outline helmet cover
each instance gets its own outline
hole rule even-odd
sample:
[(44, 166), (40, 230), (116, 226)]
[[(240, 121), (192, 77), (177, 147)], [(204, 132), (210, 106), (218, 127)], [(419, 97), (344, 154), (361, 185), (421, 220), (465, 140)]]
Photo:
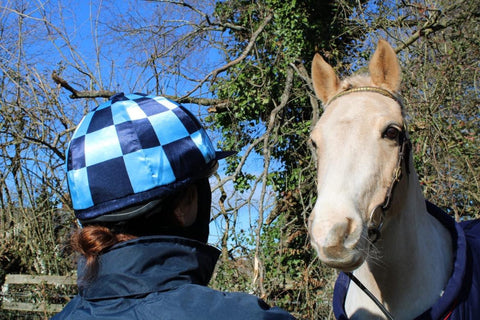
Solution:
[[(161, 199), (169, 196), (179, 189), (201, 178), (209, 176), (215, 168), (218, 160), (236, 152), (216, 152), (212, 143), (199, 121), (184, 107), (163, 97), (140, 94), (127, 94), (119, 93), (84, 116), (75, 131), (67, 149), (67, 181), (76, 217), (81, 221), (90, 221), (94, 220), (115, 221), (129, 219), (133, 216), (141, 214), (150, 206), (149, 201)], [(134, 210), (127, 210), (133, 206)]]

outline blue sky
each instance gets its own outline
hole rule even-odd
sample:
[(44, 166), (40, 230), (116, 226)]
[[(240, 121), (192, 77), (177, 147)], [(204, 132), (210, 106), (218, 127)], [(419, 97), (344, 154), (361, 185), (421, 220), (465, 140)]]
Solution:
[[(173, 26), (183, 19), (195, 18), (194, 13), (183, 17), (181, 12), (161, 11), (158, 4), (142, 1), (78, 1), (70, 0), (34, 1), (22, 3), (12, 0), (8, 0), (0, 4), (4, 9), (1, 18), (4, 25), (9, 25), (12, 32), (18, 28), (18, 16), (21, 11), (24, 27), (18, 38), (24, 40), (25, 55), (31, 66), (43, 74), (45, 79), (50, 79), (50, 75), (54, 69), (75, 88), (82, 90), (103, 88), (114, 91), (154, 93), (155, 89), (152, 79), (152, 70), (136, 62), (148, 59), (151, 46), (128, 34), (123, 37), (114, 38), (110, 28), (116, 23), (121, 15), (137, 27), (155, 24), (158, 17), (169, 20)], [(199, 79), (225, 62), (214, 48), (196, 46), (185, 52), (191, 56), (182, 62), (182, 72), (188, 71), (192, 77)], [(258, 199), (260, 186), (255, 191), (251, 206), (243, 206), (238, 212), (237, 229), (251, 230), (258, 216)], [(193, 84), (169, 73), (161, 79), (161, 92), (172, 95), (182, 95), (191, 90)], [(69, 99), (70, 92), (62, 90), (61, 103), (68, 107), (73, 118), (78, 123), (84, 111), (94, 107), (93, 101)], [(248, 159), (246, 167), (251, 174), (257, 174), (261, 172), (263, 164), (262, 158), (256, 154)], [(222, 223), (221, 219), (211, 224), (211, 243), (218, 243), (222, 233)], [(235, 193), (230, 182), (225, 187), (233, 202), (245, 201), (245, 195)], [(196, 114), (202, 116), (206, 115), (206, 107), (190, 105), (189, 108)], [(0, 45), (2, 56), (8, 56), (12, 59), (18, 54)], [(198, 96), (208, 94), (208, 84), (193, 95)], [(212, 140), (221, 139), (219, 133), (209, 131)], [(273, 203), (274, 196), (270, 191), (266, 208)], [(214, 215), (219, 194), (213, 194)], [(220, 175), (225, 161), (220, 161)], [(165, 64), (163, 71), (168, 72), (169, 65)]]

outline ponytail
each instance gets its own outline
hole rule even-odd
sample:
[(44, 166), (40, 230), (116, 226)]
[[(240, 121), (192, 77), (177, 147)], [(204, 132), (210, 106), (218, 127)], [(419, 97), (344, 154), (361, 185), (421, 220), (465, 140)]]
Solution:
[(78, 230), (72, 235), (71, 244), (73, 249), (85, 257), (86, 261), (86, 271), (84, 280), (89, 281), (95, 278), (98, 268), (98, 256), (104, 251), (118, 243), (136, 238), (135, 236), (128, 234), (117, 234), (113, 232), (107, 227), (98, 225), (90, 225)]

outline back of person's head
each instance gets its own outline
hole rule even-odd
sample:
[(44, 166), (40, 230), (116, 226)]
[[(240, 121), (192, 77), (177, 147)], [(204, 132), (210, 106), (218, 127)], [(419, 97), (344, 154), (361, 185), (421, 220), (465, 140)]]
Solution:
[(118, 242), (145, 235), (173, 235), (185, 237), (206, 243), (208, 237), (211, 200), (211, 191), (208, 177), (216, 171), (218, 160), (232, 154), (232, 152), (217, 152), (199, 121), (184, 107), (163, 97), (140, 94), (121, 94), (116, 95), (87, 114), (79, 124), (70, 142), (67, 152), (67, 180), (75, 214), (82, 227), (72, 238), (73, 246), (87, 257), (87, 261)]

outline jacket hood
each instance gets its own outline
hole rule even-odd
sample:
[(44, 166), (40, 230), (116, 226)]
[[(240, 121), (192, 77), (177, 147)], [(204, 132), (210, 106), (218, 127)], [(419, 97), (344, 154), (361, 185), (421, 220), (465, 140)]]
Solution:
[(85, 259), (81, 257), (78, 266), (78, 278), (79, 294), (87, 300), (106, 299), (125, 297), (143, 296), (152, 292), (168, 290), (186, 284), (192, 284), (207, 285), (213, 273), (220, 251), (215, 248), (194, 240), (179, 237), (165, 236), (150, 236), (135, 239), (118, 244), (99, 256), (98, 272), (96, 277), (90, 281), (85, 281)]

